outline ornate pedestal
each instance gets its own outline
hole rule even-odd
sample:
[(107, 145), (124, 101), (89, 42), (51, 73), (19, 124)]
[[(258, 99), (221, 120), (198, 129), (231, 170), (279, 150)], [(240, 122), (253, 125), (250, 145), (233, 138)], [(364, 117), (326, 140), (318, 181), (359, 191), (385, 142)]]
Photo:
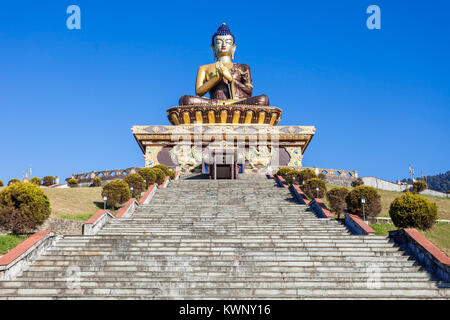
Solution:
[(255, 173), (275, 171), (279, 166), (301, 167), (303, 155), (316, 130), (313, 126), (272, 126), (268, 124), (192, 124), (169, 126), (150, 125), (146, 126), (133, 126), (132, 132), (141, 149), (144, 154), (146, 167), (161, 163), (173, 168), (177, 167), (183, 172), (202, 172), (202, 163), (207, 163), (211, 156), (211, 150), (235, 149), (238, 164), (244, 173)]
[(168, 120), (173, 125), (200, 123), (207, 124), (262, 124), (277, 125), (281, 118), (282, 110), (276, 107), (252, 105), (192, 105), (190, 106), (178, 106), (167, 109)]

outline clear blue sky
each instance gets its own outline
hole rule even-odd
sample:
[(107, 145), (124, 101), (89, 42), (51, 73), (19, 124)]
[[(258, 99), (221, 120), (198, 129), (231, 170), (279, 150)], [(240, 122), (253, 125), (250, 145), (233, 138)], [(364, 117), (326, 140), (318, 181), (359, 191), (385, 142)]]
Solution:
[[(450, 68), (450, 1), (362, 0), (340, 1), (136, 1), (10, 1), (2, 3), (0, 15), (0, 178), (5, 182), (14, 177), (20, 178), (32, 164), (34, 176), (58, 175), (63, 179), (75, 173), (144, 165), (143, 156), (130, 131), (132, 125), (167, 124), (165, 109), (175, 105), (182, 94), (193, 94), (197, 66), (212, 62), (210, 47), (211, 36), (224, 20), (236, 36), (237, 48), (234, 61), (251, 65), (256, 94), (268, 94), (272, 105), (283, 108), (282, 125), (315, 125), (318, 132), (305, 153), (304, 166), (358, 170), (361, 176), (371, 175), (391, 180), (407, 176), (410, 162), (419, 174), (435, 174), (449, 170)], [(72, 3), (81, 7), (81, 30), (67, 30), (66, 25), (66, 9)], [(368, 30), (366, 9), (371, 3), (381, 7), (381, 30)]]

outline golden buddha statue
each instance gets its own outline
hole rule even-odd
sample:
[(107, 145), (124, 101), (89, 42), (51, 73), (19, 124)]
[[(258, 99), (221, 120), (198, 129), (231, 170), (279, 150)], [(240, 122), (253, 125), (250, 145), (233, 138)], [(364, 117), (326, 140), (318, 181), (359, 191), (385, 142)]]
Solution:
[[(234, 104), (268, 106), (270, 101), (266, 95), (261, 95), (252, 97), (253, 88), (250, 67), (245, 64), (238, 64), (232, 62), (236, 48), (235, 39), (228, 26), (224, 22), (212, 37), (212, 43), (211, 48), (213, 52), (216, 62), (199, 67), (197, 74), (196, 85), (196, 96), (183, 95), (179, 101), (179, 106), (194, 105), (229, 105)], [(210, 98), (202, 97), (209, 92)]]
[[(174, 125), (182, 125), (198, 123), (211, 124), (262, 124), (277, 125), (281, 117), (281, 109), (269, 106), (269, 98), (265, 95), (252, 96), (253, 88), (250, 67), (245, 64), (232, 63), (236, 48), (235, 39), (227, 25), (223, 23), (212, 37), (212, 42), (211, 46), (216, 62), (199, 67), (197, 74), (195, 96), (185, 95), (180, 98), (178, 106), (167, 109), (168, 120)], [(204, 97), (209, 92), (210, 98)]]

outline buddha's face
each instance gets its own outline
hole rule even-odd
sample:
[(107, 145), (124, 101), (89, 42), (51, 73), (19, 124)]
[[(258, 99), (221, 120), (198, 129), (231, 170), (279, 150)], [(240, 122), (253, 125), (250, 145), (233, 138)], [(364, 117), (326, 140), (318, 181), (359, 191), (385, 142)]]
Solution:
[(232, 56), (234, 53), (236, 46), (234, 43), (233, 37), (230, 35), (219, 35), (214, 38), (214, 45), (212, 48), (216, 57), (225, 56)]

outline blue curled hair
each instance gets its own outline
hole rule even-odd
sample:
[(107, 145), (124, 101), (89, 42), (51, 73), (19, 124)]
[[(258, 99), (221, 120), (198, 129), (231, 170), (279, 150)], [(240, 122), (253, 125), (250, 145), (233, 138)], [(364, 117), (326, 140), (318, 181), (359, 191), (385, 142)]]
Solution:
[(235, 43), (235, 38), (233, 34), (231, 32), (228, 26), (224, 23), (222, 23), (222, 25), (218, 28), (216, 32), (212, 37), (212, 45), (214, 45), (214, 38), (219, 35), (231, 35), (233, 39), (233, 43)]

